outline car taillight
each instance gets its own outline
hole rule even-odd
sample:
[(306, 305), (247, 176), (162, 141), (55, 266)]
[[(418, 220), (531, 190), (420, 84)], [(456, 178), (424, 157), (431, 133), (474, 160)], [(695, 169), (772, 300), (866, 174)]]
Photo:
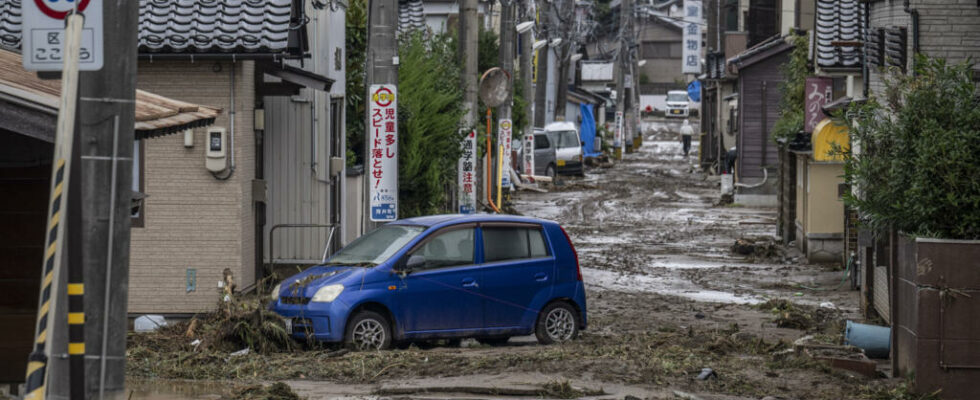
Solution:
[(572, 250), (575, 260), (576, 265), (577, 279), (579, 281), (583, 281), (583, 279), (580, 266), (579, 261), (575, 247), (570, 238), (570, 237), (563, 227), (559, 226), (567, 241), (569, 245)]

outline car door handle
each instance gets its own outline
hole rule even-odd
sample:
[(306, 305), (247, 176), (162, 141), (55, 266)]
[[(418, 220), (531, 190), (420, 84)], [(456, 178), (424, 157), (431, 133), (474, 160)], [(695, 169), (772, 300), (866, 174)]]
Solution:
[(548, 280), (548, 275), (545, 273), (538, 273), (534, 275), (534, 279), (539, 282), (544, 282)]
[(473, 279), (471, 278), (467, 278), (462, 280), (462, 285), (463, 287), (472, 288), (478, 288), (479, 286), (477, 282)]

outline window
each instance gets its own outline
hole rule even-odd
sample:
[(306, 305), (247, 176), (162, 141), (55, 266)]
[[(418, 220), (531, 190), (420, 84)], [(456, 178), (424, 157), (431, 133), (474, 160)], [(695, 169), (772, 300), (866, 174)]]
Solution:
[(466, 228), (464, 229), (458, 229), (438, 234), (412, 253), (412, 255), (420, 255), (424, 257), (425, 261), (421, 269), (427, 269), (440, 268), (456, 266), (470, 265), (474, 263), (474, 258), (475, 228)]
[(682, 45), (680, 41), (675, 42), (661, 41), (643, 41), (641, 47), (641, 55), (643, 59), (678, 59), (682, 57)]
[(550, 143), (546, 135), (535, 135), (535, 142), (534, 146), (535, 150), (546, 149), (550, 147)]
[(132, 184), (133, 198), (131, 206), (131, 227), (144, 227), (145, 221), (145, 196), (144, 170), (145, 164), (144, 159), (145, 145), (143, 140), (135, 140), (133, 148), (132, 169)]
[(540, 229), (519, 227), (483, 227), (484, 257), (486, 262), (492, 262), (521, 259), (544, 257), (548, 255), (547, 247), (544, 241), (543, 234)]
[(332, 256), (325, 265), (378, 265), (389, 258), (406, 244), (425, 230), (423, 226), (393, 225), (388, 224), (381, 227), (359, 238)]
[(555, 134), (555, 136), (557, 139), (557, 148), (575, 148), (581, 146), (581, 142), (576, 131), (562, 131)]

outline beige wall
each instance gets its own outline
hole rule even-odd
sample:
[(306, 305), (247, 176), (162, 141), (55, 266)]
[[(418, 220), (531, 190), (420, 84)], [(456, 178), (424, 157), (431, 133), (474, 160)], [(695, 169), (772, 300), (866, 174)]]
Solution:
[[(194, 147), (184, 148), (182, 133), (145, 140), (145, 225), (132, 230), (129, 311), (133, 313), (187, 313), (204, 311), (214, 308), (218, 301), (217, 284), (225, 268), (232, 269), (240, 288), (254, 282), (254, 224), (251, 189), (254, 172), (254, 144), (253, 119), (254, 97), (253, 62), (177, 61), (140, 61), (137, 87), (174, 99), (221, 108), (222, 112), (213, 125), (230, 131), (230, 105), (231, 71), (235, 70), (235, 131), (234, 146), (236, 170), (229, 180), (217, 180), (205, 167), (205, 128), (194, 129)], [(191, 292), (186, 292), (186, 270), (196, 268), (197, 289)]]
[(838, 184), (842, 183), (843, 167), (842, 163), (823, 163), (808, 161), (808, 168), (806, 206), (807, 219), (805, 227), (805, 234), (818, 233), (843, 233), (844, 228), (843, 224), (844, 214), (843, 202), (838, 196)]

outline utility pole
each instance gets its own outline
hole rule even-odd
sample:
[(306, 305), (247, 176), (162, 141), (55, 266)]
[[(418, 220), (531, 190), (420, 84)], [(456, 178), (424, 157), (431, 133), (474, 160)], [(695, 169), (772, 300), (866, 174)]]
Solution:
[[(547, 90), (549, 83), (547, 78), (549, 67), (550, 45), (545, 45), (537, 55), (537, 69), (535, 87), (534, 127), (544, 127), (546, 121), (547, 109)], [(538, 7), (539, 13), (537, 17), (539, 30), (542, 39), (550, 42), (551, 24), (550, 22), (551, 4), (548, 0), (538, 0)]]
[[(632, 73), (632, 69), (629, 64), (632, 62), (630, 54), (631, 53), (632, 31), (632, 0), (622, 0), (620, 7), (620, 30), (619, 34), (620, 44), (620, 48), (618, 54), (618, 60), (620, 65), (617, 77), (616, 94), (617, 97), (616, 110), (618, 116), (621, 112), (623, 116), (623, 128), (620, 134), (620, 141), (625, 142), (628, 136), (627, 133), (629, 125), (626, 121), (630, 121), (626, 116), (626, 100), (625, 77), (627, 73)], [(620, 147), (625, 149), (625, 144), (621, 142)]]
[[(366, 59), (365, 106), (365, 159), (370, 160), (372, 156), (372, 141), (367, 130), (371, 126), (370, 103), (372, 99), (370, 91), (372, 85), (383, 84), (397, 85), (398, 79), (397, 47), (396, 32), (398, 21), (398, 0), (369, 0), (368, 21), (368, 36), (369, 40)], [(377, 227), (378, 223), (371, 221), (371, 175), (369, 171), (372, 166), (370, 162), (365, 163), (365, 178), (363, 184), (364, 201), (363, 206), (363, 234)]]
[(101, 71), (81, 72), (79, 90), (79, 126), (81, 141), (77, 144), (81, 160), (81, 240), (83, 245), (84, 297), (85, 377), (87, 398), (120, 398), (124, 395), (126, 344), (128, 321), (127, 315), (133, 155), (137, 58), (137, 29), (139, 1), (106, 1), (103, 6), (105, 63)]
[[(515, 0), (501, 0), (500, 19), (500, 37), (499, 56), (501, 68), (510, 75), (512, 82), (515, 78), (514, 69), (515, 39), (516, 30), (514, 21), (516, 12)], [(498, 107), (498, 119), (512, 119), (513, 87), (512, 88), (508, 93), (507, 99), (502, 105)]]
[(573, 23), (572, 18), (575, 18), (576, 12), (576, 8), (575, 1), (565, 1), (561, 2), (559, 7), (554, 11), (559, 20), (559, 25), (557, 30), (562, 41), (557, 47), (556, 51), (557, 73), (557, 81), (555, 101), (555, 115), (554, 119), (557, 121), (564, 121), (566, 111), (570, 54), (574, 46), (577, 21)]
[[(533, 109), (532, 105), (535, 103), (532, 71), (533, 45), (534, 40), (533, 33), (533, 29), (521, 34), (521, 47), (522, 51), (520, 55), (520, 72), (523, 84), (523, 95), (525, 102), (525, 115), (528, 121), (524, 134), (529, 135), (533, 133), (534, 123), (535, 119), (532, 113)], [(526, 15), (528, 8), (525, 4), (523, 8), (525, 14), (523, 20), (528, 20), (534, 15)], [(533, 175), (533, 170), (527, 173)]]
[[(459, 35), (459, 59), (462, 66), (462, 77), (461, 82), (464, 94), (464, 102), (463, 106), (465, 110), (463, 125), (466, 129), (474, 129), (477, 120), (478, 110), (478, 35), (479, 31), (478, 8), (478, 0), (460, 0)], [(481, 183), (490, 182), (490, 172), (485, 166), (492, 149), (486, 149), (486, 153), (477, 167), (477, 172), (482, 178)], [(480, 193), (486, 191), (484, 184), (478, 184), (476, 189), (477, 199), (483, 199), (488, 198), (488, 193)]]

